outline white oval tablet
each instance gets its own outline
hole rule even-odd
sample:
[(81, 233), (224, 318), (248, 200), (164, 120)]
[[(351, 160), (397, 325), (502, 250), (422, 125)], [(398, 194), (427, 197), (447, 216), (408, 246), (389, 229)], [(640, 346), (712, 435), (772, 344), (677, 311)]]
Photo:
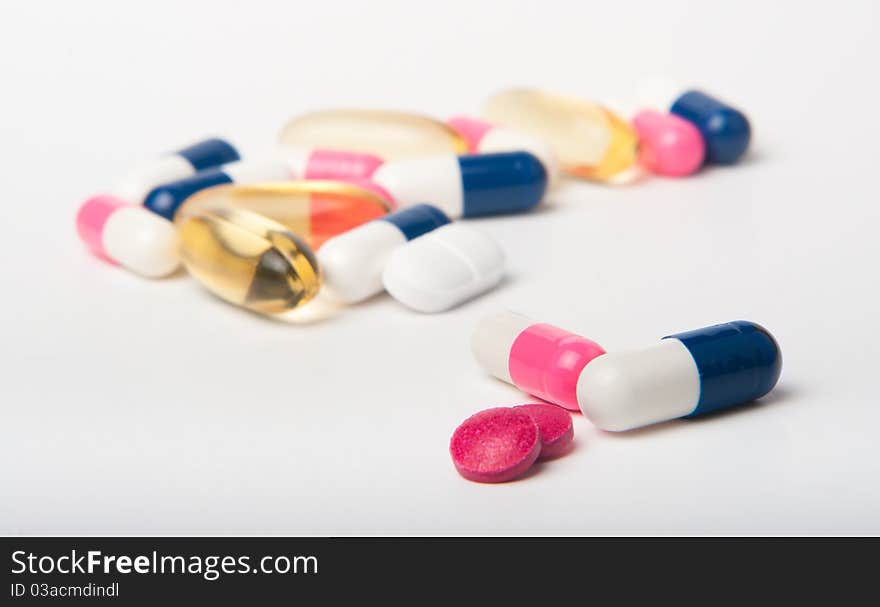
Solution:
[(398, 248), (391, 255), (383, 273), (383, 283), (386, 290), (398, 301), (408, 307), (421, 312), (431, 313), (447, 310), (495, 286), (503, 276), (504, 254), (496, 242), (477, 229), (458, 223), (453, 223), (437, 229)]

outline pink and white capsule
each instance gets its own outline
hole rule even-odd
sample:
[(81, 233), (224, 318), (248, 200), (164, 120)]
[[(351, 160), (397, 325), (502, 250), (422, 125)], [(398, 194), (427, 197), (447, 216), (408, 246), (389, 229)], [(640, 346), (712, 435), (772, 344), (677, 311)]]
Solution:
[(448, 119), (447, 124), (462, 136), (468, 144), (469, 153), (489, 153), (520, 150), (529, 152), (539, 159), (544, 166), (548, 176), (548, 184), (550, 188), (558, 183), (560, 172), (558, 160), (548, 145), (541, 140), (518, 130), (497, 126), (484, 120), (467, 116), (458, 115)]
[(516, 386), (527, 393), (570, 410), (578, 410), (577, 390), (578, 380), (582, 370), (593, 359), (606, 352), (598, 343), (548, 324), (538, 323), (524, 316), (511, 312), (503, 312), (483, 319), (472, 336), (472, 350), (479, 364), (493, 376)]
[(126, 203), (111, 195), (97, 195), (87, 200), (79, 210), (76, 219), (77, 230), (84, 243), (97, 255), (144, 277), (158, 278), (173, 273), (180, 266), (178, 235), (172, 223), (141, 206)]

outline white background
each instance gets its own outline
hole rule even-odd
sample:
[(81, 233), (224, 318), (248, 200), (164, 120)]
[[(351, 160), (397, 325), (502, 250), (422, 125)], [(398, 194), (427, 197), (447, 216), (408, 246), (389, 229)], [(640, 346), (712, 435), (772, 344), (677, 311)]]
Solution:
[[(0, 134), (2, 313), (0, 338), (0, 531), (9, 534), (669, 534), (880, 533), (880, 458), (878, 234), (878, 9), (873, 2), (514, 2), (471, 2), (405, 2), (6, 2), (0, 10)], [(510, 278), (495, 292), (449, 313), (429, 317), (406, 311), (384, 296), (315, 325), (287, 324), (256, 317), (215, 300), (186, 276), (151, 283), (99, 262), (77, 241), (72, 220), (79, 202), (141, 161), (211, 133), (241, 140), (252, 157), (269, 148), (287, 117), (322, 107), (363, 106), (408, 109), (436, 115), (478, 111), (487, 94), (507, 85), (532, 85), (598, 99), (627, 99), (642, 77), (653, 73), (702, 86), (745, 108), (754, 123), (754, 150), (742, 164), (684, 180), (651, 179), (625, 188), (573, 183), (552, 194), (546, 208), (532, 214), (473, 222), (499, 240), (509, 256)], [(447, 453), (448, 438), (461, 419), (488, 406), (528, 402), (528, 396), (483, 374), (470, 355), (469, 336), (479, 317), (506, 307), (588, 336), (613, 349), (644, 345), (670, 333), (740, 318), (758, 321), (776, 334), (784, 353), (784, 372), (777, 390), (760, 404), (700, 421), (676, 422), (620, 435), (604, 434), (576, 416), (577, 450), (519, 482), (499, 486), (474, 484), (457, 477)]]

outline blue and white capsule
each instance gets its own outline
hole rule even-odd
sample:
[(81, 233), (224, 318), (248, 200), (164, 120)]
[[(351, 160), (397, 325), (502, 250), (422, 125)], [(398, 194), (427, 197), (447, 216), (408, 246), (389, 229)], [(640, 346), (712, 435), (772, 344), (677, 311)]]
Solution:
[(419, 204), (382, 217), (327, 240), (316, 253), (324, 287), (335, 300), (350, 304), (362, 301), (383, 291), (382, 275), (391, 253), (409, 241), (449, 223), (450, 219), (443, 211), (431, 205)]
[(128, 203), (142, 204), (150, 191), (158, 185), (188, 177), (200, 171), (239, 160), (240, 156), (237, 148), (224, 139), (209, 138), (163, 156), (133, 171), (119, 182), (110, 192)]
[(286, 158), (279, 155), (259, 161), (243, 161), (230, 163), (223, 166), (200, 171), (185, 178), (164, 183), (151, 190), (144, 199), (144, 206), (166, 219), (173, 220), (177, 211), (188, 198), (201, 191), (214, 186), (236, 183), (243, 184), (290, 180), (294, 178), (289, 162)]
[(428, 200), (451, 218), (486, 216), (527, 211), (541, 202), (548, 187), (548, 174), (540, 160), (530, 153), (522, 151), (461, 156), (447, 155), (390, 161), (378, 168), (372, 177), (373, 181), (387, 190), (401, 209)]
[(782, 359), (778, 344), (771, 334), (761, 326), (746, 320), (726, 323), (668, 336), (656, 344), (642, 349), (601, 355), (588, 363), (578, 379), (577, 397), (580, 410), (599, 428), (610, 431), (623, 431), (678, 418), (696, 416), (744, 404), (765, 395), (775, 387), (781, 373)]

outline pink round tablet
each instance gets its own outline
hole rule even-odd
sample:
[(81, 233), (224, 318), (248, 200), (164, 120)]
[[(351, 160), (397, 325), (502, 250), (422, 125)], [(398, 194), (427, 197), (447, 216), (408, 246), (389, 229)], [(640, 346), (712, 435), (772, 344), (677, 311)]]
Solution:
[(460, 475), (469, 480), (486, 483), (498, 483), (512, 480), (525, 472), (537, 459), (541, 450), (541, 440), (538, 425), (526, 412), (514, 408), (498, 407), (482, 411), (466, 419), (454, 432), (450, 441), (449, 451), (455, 466)]
[(552, 459), (568, 453), (573, 444), (574, 433), (572, 419), (568, 411), (557, 405), (541, 403), (542, 404), (527, 404), (513, 407), (517, 410), (522, 411), (529, 415), (538, 426), (542, 445), (539, 460), (545, 460)]
[(639, 159), (641, 164), (654, 173), (670, 176), (686, 176), (695, 172), (702, 166), (705, 154), (705, 143), (698, 129), (690, 122), (673, 114), (663, 113), (652, 110), (645, 110), (638, 113), (633, 119), (633, 125), (640, 138)]

